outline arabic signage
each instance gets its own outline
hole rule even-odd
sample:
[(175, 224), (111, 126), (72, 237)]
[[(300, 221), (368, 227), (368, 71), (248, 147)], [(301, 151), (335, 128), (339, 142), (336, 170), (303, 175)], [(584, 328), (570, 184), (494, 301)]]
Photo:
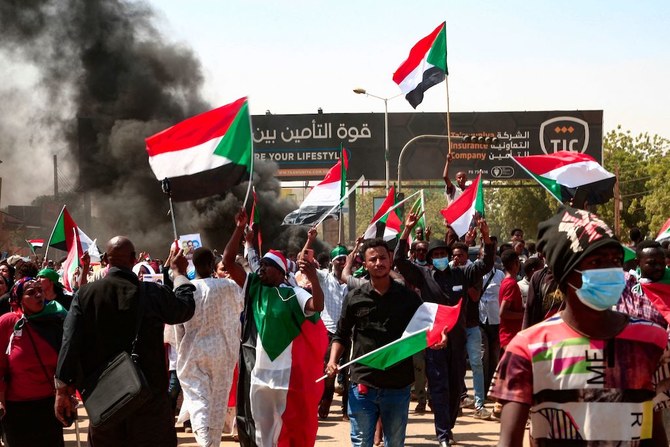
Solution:
[[(452, 142), (451, 146), (452, 160), (450, 174), (465, 170), (471, 177), (481, 170), (485, 179), (522, 179), (528, 176), (508, 157), (546, 154), (561, 150), (570, 150), (589, 154), (602, 164), (602, 111), (547, 111), (543, 112), (489, 112), (451, 113)], [(353, 179), (364, 174), (367, 180), (385, 180), (385, 141), (383, 113), (365, 114), (257, 115), (252, 117), (255, 159), (275, 161), (279, 167), (277, 175), (281, 180), (320, 180), (338, 159), (340, 143), (348, 151), (350, 160), (348, 178)], [(443, 113), (389, 113), (389, 162), (392, 182), (397, 178), (398, 158), (403, 147), (409, 140), (420, 135), (446, 135), (446, 119)], [(433, 180), (441, 178), (447, 151), (447, 139), (421, 139), (407, 147), (403, 159), (402, 180)], [(490, 142), (463, 142), (461, 136), (489, 138)]]

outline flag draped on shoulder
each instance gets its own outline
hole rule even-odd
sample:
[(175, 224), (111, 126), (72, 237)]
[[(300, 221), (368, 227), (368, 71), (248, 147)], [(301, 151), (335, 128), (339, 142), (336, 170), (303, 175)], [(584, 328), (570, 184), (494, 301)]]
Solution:
[(416, 108), (423, 100), (424, 92), (433, 86), (442, 82), (448, 74), (447, 59), (446, 22), (443, 22), (429, 35), (420, 40), (411, 50), (408, 57), (394, 73), (393, 80), (400, 88), (405, 97), (412, 107)]
[(479, 174), (473, 183), (465, 189), (461, 195), (446, 208), (439, 211), (460, 238), (475, 224), (479, 217), (484, 217), (485, 212), (484, 201), (483, 187), (481, 179), (481, 174)]
[[(311, 316), (305, 316), (300, 304), (305, 297), (306, 291), (298, 287), (271, 287), (262, 284), (258, 275), (251, 273), (247, 279), (246, 293), (249, 305), (244, 325), (240, 364), (240, 387), (238, 391), (238, 428), (242, 445), (314, 446), (318, 425), (316, 410), (323, 391), (323, 386), (315, 386), (315, 380), (323, 373), (323, 357), (328, 345), (327, 331), (318, 313)], [(261, 431), (267, 436), (278, 436), (273, 439), (260, 439)]]
[(664, 240), (670, 238), (670, 217), (664, 224), (660, 230), (655, 240), (659, 242)]
[(379, 237), (386, 241), (392, 240), (397, 236), (401, 229), (402, 222), (395, 211), (396, 199), (395, 191), (392, 185), (387, 196), (374, 216), (364, 235), (364, 238), (370, 239)]
[(169, 178), (172, 198), (177, 201), (194, 200), (212, 195), (221, 194), (250, 177), (252, 169), (252, 137), (247, 98), (243, 97), (232, 103), (187, 119), (146, 139), (146, 149), (148, 153), (150, 165), (158, 180)]
[[(80, 254), (89, 249), (93, 242), (77, 225), (73, 219), (64, 205), (55, 224), (49, 239), (48, 246), (65, 251), (69, 252), (74, 241), (77, 240), (79, 244), (79, 248)], [(76, 229), (76, 232), (72, 231)]]
[(670, 323), (670, 268), (666, 267), (663, 278), (657, 282), (641, 282), (641, 286), (645, 294), (649, 299), (657, 310), (661, 313), (667, 322)]
[[(348, 158), (346, 150), (342, 150), (340, 159), (328, 172), (322, 181), (312, 188), (299, 207), (290, 213), (284, 218), (283, 225), (312, 225), (319, 221), (322, 216), (326, 213), (334, 206), (340, 202), (343, 194), (343, 183), (346, 182), (346, 171), (348, 167)], [(331, 214), (337, 218), (338, 214)], [(346, 185), (344, 189), (346, 192)]]
[(607, 171), (592, 157), (586, 154), (568, 151), (560, 151), (547, 155), (537, 155), (511, 158), (558, 200), (563, 203), (571, 201), (573, 206), (581, 209), (586, 201), (589, 205), (604, 204), (613, 197), (613, 190), (616, 179), (615, 175)]
[(413, 355), (441, 341), (442, 332), (446, 326), (448, 331), (454, 327), (459, 317), (462, 300), (454, 306), (447, 306), (434, 303), (423, 303), (415, 312), (402, 335), (399, 339), (360, 357), (357, 362), (374, 368), (384, 370)]

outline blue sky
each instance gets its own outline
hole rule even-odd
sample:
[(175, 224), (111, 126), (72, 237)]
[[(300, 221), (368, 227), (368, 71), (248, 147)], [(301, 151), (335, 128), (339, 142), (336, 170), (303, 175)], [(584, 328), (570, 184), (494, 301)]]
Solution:
[[(313, 113), (321, 106), (325, 112), (383, 112), (382, 102), (352, 93), (353, 87), (362, 87), (379, 96), (389, 97), (400, 93), (390, 76), (406, 57), (412, 45), (435, 28), (443, 19), (447, 21), (449, 80), (451, 111), (480, 111), (604, 109), (605, 131), (620, 125), (634, 132), (657, 133), (670, 138), (670, 89), (666, 86), (670, 76), (670, 27), (666, 26), (670, 11), (670, 2), (577, 1), (549, 2), (513, 1), (444, 1), (423, 0), (410, 7), (407, 1), (314, 1), (206, 0), (152, 0), (160, 28), (168, 38), (192, 48), (201, 60), (206, 79), (205, 98), (216, 106), (248, 94), (252, 113)], [(444, 84), (429, 90), (418, 111), (446, 111)], [(389, 112), (412, 111), (402, 96), (389, 102)]]

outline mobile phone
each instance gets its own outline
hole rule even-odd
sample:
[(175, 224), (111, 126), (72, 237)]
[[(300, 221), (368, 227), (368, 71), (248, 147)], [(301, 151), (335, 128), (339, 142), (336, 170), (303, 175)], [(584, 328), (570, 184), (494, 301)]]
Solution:
[(304, 256), (305, 260), (309, 262), (313, 262), (314, 260), (314, 250), (312, 249), (306, 249), (305, 252)]

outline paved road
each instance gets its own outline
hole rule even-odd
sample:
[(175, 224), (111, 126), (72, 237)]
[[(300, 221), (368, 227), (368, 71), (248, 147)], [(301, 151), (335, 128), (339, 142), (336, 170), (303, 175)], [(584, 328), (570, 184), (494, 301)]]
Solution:
[[(463, 416), (458, 420), (454, 431), (456, 440), (460, 446), (495, 446), (498, 438), (499, 423), (492, 421), (480, 421), (471, 417), (473, 410), (466, 409)], [(432, 413), (427, 413), (423, 415), (415, 415), (412, 410), (417, 403), (411, 402), (406, 442), (406, 446), (436, 446)], [(320, 422), (316, 446), (349, 446), (349, 422), (342, 419), (332, 412), (328, 419)], [(198, 447), (192, 434), (181, 431), (178, 434), (180, 447)], [(86, 445), (86, 432), (88, 425), (88, 421), (85, 416), (80, 416), (80, 434), (82, 445)], [(66, 447), (77, 447), (74, 427), (66, 430)], [(220, 446), (232, 446), (239, 445), (231, 437), (223, 437)], [(337, 410), (340, 406), (339, 400), (334, 400), (332, 409)], [(81, 414), (84, 409), (80, 409)]]

